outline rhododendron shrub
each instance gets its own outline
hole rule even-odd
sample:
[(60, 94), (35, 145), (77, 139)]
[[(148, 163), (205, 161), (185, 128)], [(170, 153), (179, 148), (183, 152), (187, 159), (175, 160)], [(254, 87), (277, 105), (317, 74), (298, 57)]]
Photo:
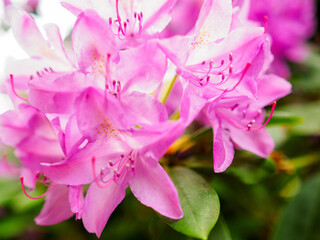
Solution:
[[(11, 98), (15, 108), (0, 115), (0, 140), (3, 145), (14, 149), (14, 154), (20, 161), (19, 165), (9, 163), (3, 153), (1, 158), (0, 173), (9, 177), (19, 177), (24, 194), (31, 199), (46, 198), (43, 208), (35, 220), (38, 225), (53, 225), (74, 216), (82, 221), (87, 231), (100, 236), (111, 214), (124, 198), (128, 187), (140, 202), (156, 211), (178, 231), (194, 237), (206, 238), (219, 217), (219, 200), (209, 185), (199, 189), (200, 193), (206, 188), (206, 199), (212, 199), (214, 206), (208, 217), (200, 212), (199, 207), (206, 207), (188, 196), (177, 182), (185, 172), (172, 178), (174, 170), (167, 160), (183, 149), (184, 144), (188, 155), (188, 138), (195, 128), (212, 129), (212, 147), (213, 173), (223, 172), (232, 164), (236, 148), (244, 149), (265, 159), (274, 151), (274, 141), (265, 128), (276, 109), (276, 101), (291, 92), (291, 84), (277, 74), (276, 65), (287, 57), (295, 61), (294, 46), (287, 46), (273, 35), (277, 19), (267, 13), (260, 13), (259, 5), (252, 2), (248, 13), (249, 1), (214, 0), (179, 2), (172, 0), (135, 0), (131, 1), (87, 0), (81, 1), (65, 0), (60, 3), (75, 16), (76, 20), (69, 39), (64, 40), (57, 25), (49, 23), (42, 27), (38, 25), (32, 15), (18, 8), (10, 10), (10, 26), (16, 39), (29, 58), (8, 62), (6, 69), (6, 74), (2, 89)], [(208, 224), (202, 234), (189, 230), (188, 220), (191, 216), (186, 206), (185, 197), (197, 217), (206, 219)], [(300, 47), (311, 30), (309, 26), (305, 32), (295, 38)], [(40, 184), (47, 188), (46, 192), (38, 196), (31, 192)], [(252, 22), (264, 14), (269, 18), (265, 25)], [(39, 1), (28, 1), (25, 6), (35, 9)], [(183, 19), (188, 12), (192, 13), (187, 21)], [(12, 6), (8, 0), (5, 7)], [(274, 12), (271, 7), (265, 11)], [(264, 109), (269, 106), (270, 112)]]

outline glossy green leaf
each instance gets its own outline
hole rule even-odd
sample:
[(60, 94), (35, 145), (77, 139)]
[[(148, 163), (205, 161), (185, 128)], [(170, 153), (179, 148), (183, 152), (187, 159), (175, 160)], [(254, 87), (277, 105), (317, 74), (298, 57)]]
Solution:
[(320, 230), (319, 226), (320, 218), (320, 176), (316, 176), (303, 185), (301, 190), (299, 194), (290, 202), (284, 210), (282, 216), (279, 220), (276, 230), (274, 234), (273, 240), (281, 240), (285, 239), (296, 240), (309, 240), (320, 239)]
[(210, 232), (218, 220), (220, 209), (220, 205), (218, 195), (206, 181), (199, 175), (195, 172), (189, 169), (181, 167), (175, 167), (168, 172), (179, 193), (180, 202), (184, 213), (184, 217), (177, 221), (165, 218), (163, 218), (169, 225), (177, 231), (189, 236), (201, 239), (207, 239)]
[(230, 232), (226, 223), (224, 219), (225, 218), (220, 217), (218, 221), (210, 234), (208, 240), (232, 240), (230, 233)]

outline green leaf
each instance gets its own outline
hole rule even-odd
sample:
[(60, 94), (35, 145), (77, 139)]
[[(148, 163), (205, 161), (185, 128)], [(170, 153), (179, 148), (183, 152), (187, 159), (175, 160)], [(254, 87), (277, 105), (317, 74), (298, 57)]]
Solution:
[(268, 126), (275, 125), (297, 125), (303, 122), (304, 121), (302, 117), (293, 115), (292, 113), (283, 111), (276, 111), (273, 115), (269, 123), (268, 122)]
[(216, 223), (218, 219), (220, 211), (220, 205), (218, 195), (206, 181), (199, 175), (195, 172), (189, 169), (181, 167), (175, 167), (168, 172), (177, 189), (179, 194), (180, 203), (184, 213), (184, 217), (181, 219), (176, 221), (162, 217), (169, 225), (177, 231), (189, 236), (201, 239), (207, 239), (210, 232)]
[(318, 175), (313, 178), (303, 185), (301, 191), (287, 206), (284, 210), (274, 234), (273, 240), (281, 240), (285, 239), (296, 240), (309, 240), (320, 239), (320, 230), (319, 226), (320, 218), (320, 176)]
[(320, 103), (319, 101), (317, 102), (308, 103), (302, 104), (293, 104), (289, 106), (283, 107), (282, 110), (289, 112), (293, 115), (298, 116), (304, 119), (304, 121), (300, 124), (291, 127), (294, 133), (301, 135), (314, 135), (318, 136), (320, 133)]
[(232, 240), (230, 233), (230, 232), (226, 223), (224, 219), (220, 215), (220, 217), (217, 223), (210, 234), (208, 240)]

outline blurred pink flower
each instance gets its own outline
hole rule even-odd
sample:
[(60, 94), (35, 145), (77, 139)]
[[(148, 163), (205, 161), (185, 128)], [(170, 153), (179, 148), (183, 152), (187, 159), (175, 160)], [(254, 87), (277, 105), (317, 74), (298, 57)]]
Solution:
[(276, 0), (267, 0), (263, 1), (251, 0), (250, 3), (249, 19), (259, 22), (262, 26), (266, 25), (266, 32), (270, 34), (272, 39), (272, 52), (275, 57), (274, 63), (272, 65), (273, 71), (278, 74), (284, 77), (288, 77), (290, 75), (290, 71), (286, 63), (286, 60), (297, 62), (302, 62), (306, 57), (308, 53), (308, 48), (305, 41), (312, 36), (315, 26), (315, 4), (314, 0), (284, 0), (280, 1)]

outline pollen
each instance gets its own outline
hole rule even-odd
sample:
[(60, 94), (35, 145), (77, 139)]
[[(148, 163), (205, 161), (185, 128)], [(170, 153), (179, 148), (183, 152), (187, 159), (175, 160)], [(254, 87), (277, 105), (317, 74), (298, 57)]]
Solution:
[(91, 55), (92, 55), (92, 59), (93, 63), (92, 70), (95, 75), (105, 75), (106, 73), (106, 56), (104, 54), (98, 53), (96, 49), (93, 49)]
[(99, 136), (104, 137), (115, 137), (119, 136), (120, 133), (109, 119), (110, 118), (104, 118), (101, 123), (96, 127), (96, 130)]

